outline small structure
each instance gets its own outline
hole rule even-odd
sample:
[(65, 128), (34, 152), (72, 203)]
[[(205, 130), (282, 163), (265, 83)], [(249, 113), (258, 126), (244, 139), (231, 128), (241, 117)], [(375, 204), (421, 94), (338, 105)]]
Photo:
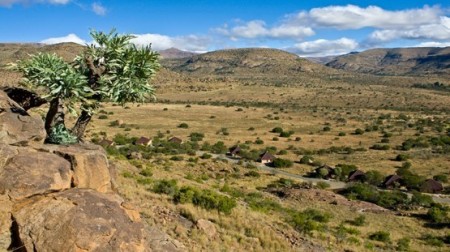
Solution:
[(433, 179), (428, 179), (421, 185), (420, 190), (421, 192), (426, 193), (437, 193), (442, 192), (444, 188), (440, 182)]
[(272, 163), (275, 159), (275, 158), (272, 154), (267, 151), (266, 151), (262, 154), (261, 154), (259, 159), (257, 160), (261, 163), (264, 164), (268, 164)]
[(140, 137), (140, 138), (136, 140), (135, 145), (148, 146), (152, 144), (152, 139), (150, 139), (146, 137)]
[(231, 148), (230, 148), (228, 153), (227, 154), (232, 157), (234, 157), (238, 156), (241, 150), (239, 146), (235, 146)]
[[(315, 173), (324, 179), (332, 179), (336, 177), (336, 175), (335, 168), (325, 164), (315, 169)], [(324, 172), (325, 171), (327, 172)]]
[(400, 186), (401, 177), (395, 174), (393, 175), (391, 175), (387, 176), (382, 184), (382, 187), (389, 189), (396, 188)]
[(183, 142), (182, 139), (181, 139), (177, 137), (173, 137), (168, 140), (168, 141), (172, 143), (181, 144)]
[(350, 182), (363, 181), (365, 177), (365, 173), (363, 171), (359, 170), (355, 170), (351, 172), (350, 173), (347, 180), (349, 181), (347, 182)]
[(104, 139), (99, 142), (98, 143), (100, 146), (105, 147), (103, 148), (115, 146), (115, 142), (114, 142), (110, 140)]

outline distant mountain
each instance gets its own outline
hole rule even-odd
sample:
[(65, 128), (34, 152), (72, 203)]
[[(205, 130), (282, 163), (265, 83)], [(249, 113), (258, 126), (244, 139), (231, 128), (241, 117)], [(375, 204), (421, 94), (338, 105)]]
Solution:
[(325, 65), (333, 68), (362, 73), (369, 73), (383, 75), (418, 75), (441, 74), (450, 74), (450, 47), (442, 48), (430, 48), (406, 48), (384, 49), (375, 49), (369, 50), (359, 53), (354, 53), (336, 57), (335, 59)]
[(72, 61), (76, 55), (82, 52), (84, 46), (74, 43), (63, 43), (51, 45), (40, 44), (36, 43), (0, 43), (0, 66), (22, 59), (27, 58), (31, 54), (35, 54), (39, 52), (46, 52), (55, 53), (62, 57), (68, 61)]
[(288, 52), (276, 49), (256, 48), (247, 48), (245, 49), (232, 49), (215, 51), (202, 54), (195, 55), (188, 58), (166, 60), (162, 62), (164, 66), (173, 71), (181, 73), (185, 73), (197, 75), (214, 75), (239, 77), (264, 75), (269, 77), (282, 76), (292, 76), (307, 73), (315, 73), (324, 71), (326, 67), (310, 61)]
[(165, 59), (174, 59), (185, 58), (190, 57), (196, 55), (196, 53), (180, 50), (176, 48), (170, 48), (168, 49), (159, 51), (160, 55)]
[(326, 64), (329, 62), (330, 62), (336, 58), (337, 57), (339, 56), (324, 56), (322, 57), (304, 57), (307, 59), (313, 62), (325, 65)]

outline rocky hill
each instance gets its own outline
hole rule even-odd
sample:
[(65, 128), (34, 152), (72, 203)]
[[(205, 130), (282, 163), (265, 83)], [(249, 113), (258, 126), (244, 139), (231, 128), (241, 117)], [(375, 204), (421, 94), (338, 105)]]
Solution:
[(197, 75), (208, 75), (235, 76), (239, 77), (261, 75), (274, 76), (287, 75), (292, 76), (304, 73), (310, 73), (326, 71), (326, 67), (320, 65), (299, 57), (296, 55), (281, 50), (260, 48), (248, 48), (246, 49), (237, 49), (221, 50), (193, 56), (189, 58), (163, 61), (163, 64), (172, 71)]
[(406, 48), (384, 49), (375, 49), (369, 50), (359, 53), (353, 53), (337, 57), (326, 65), (333, 68), (360, 73), (367, 73), (383, 75), (424, 75), (435, 74), (446, 75), (450, 73), (450, 47), (442, 48)]
[(141, 220), (139, 212), (114, 192), (114, 169), (110, 166), (104, 150), (99, 146), (88, 143), (67, 146), (43, 144), (45, 136), (44, 124), (40, 116), (32, 116), (16, 102), (7, 97), (6, 93), (0, 90), (0, 251), (153, 251), (181, 251), (183, 247), (161, 231), (150, 227)]
[(162, 58), (167, 59), (174, 59), (185, 58), (190, 57), (196, 55), (196, 53), (185, 51), (180, 50), (176, 48), (170, 48), (168, 49), (159, 51), (160, 54)]

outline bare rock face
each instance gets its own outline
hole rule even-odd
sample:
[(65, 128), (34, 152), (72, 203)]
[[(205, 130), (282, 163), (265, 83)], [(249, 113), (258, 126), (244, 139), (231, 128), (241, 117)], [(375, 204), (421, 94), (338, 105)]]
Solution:
[(210, 221), (203, 219), (199, 219), (196, 224), (197, 228), (205, 233), (209, 238), (213, 238), (217, 235), (217, 231), (214, 224)]
[(0, 142), (6, 144), (25, 145), (30, 141), (42, 143), (46, 137), (46, 133), (44, 129), (44, 122), (37, 116), (31, 116), (15, 102), (9, 98), (3, 91), (0, 91)]
[(52, 152), (70, 161), (72, 165), (73, 175), (73, 186), (79, 188), (90, 188), (102, 192), (111, 192), (111, 176), (109, 170), (109, 163), (104, 149), (100, 146), (89, 143), (84, 143), (67, 146), (57, 145), (50, 146), (52, 145), (45, 146)]
[(75, 188), (27, 202), (12, 213), (17, 229), (13, 237), (15, 244), (23, 244), (27, 251), (144, 251), (150, 251), (148, 242), (146, 238), (143, 224), (132, 220), (116, 197), (87, 189), (79, 189)]
[[(34, 195), (50, 193), (56, 191), (60, 191), (71, 187), (71, 183), (72, 173), (70, 163), (66, 160), (53, 154), (47, 153), (43, 153), (24, 148), (17, 148), (18, 154), (10, 156), (0, 168), (0, 192), (7, 195), (12, 199), (17, 200), (23, 199)], [(3, 155), (7, 156), (10, 149), (4, 149), (8, 151), (0, 151), (5, 152)]]

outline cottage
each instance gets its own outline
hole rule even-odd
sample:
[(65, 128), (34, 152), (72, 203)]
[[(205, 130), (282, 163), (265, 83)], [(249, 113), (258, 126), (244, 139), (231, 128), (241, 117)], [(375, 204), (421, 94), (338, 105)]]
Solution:
[(111, 141), (111, 140), (104, 139), (102, 140), (97, 144), (102, 145), (100, 146), (107, 148), (105, 147), (110, 147), (115, 146), (115, 142)]
[(135, 141), (135, 145), (148, 146), (152, 144), (152, 139), (150, 139), (146, 137), (141, 137)]
[(393, 175), (391, 175), (387, 176), (382, 184), (382, 187), (390, 189), (394, 188), (399, 187), (401, 179), (401, 177), (395, 174)]
[(228, 153), (227, 154), (232, 157), (234, 157), (238, 156), (241, 150), (239, 146), (235, 146), (231, 148), (230, 148)]
[(421, 186), (420, 191), (426, 193), (438, 193), (443, 191), (443, 187), (441, 183), (440, 182), (433, 179), (427, 179)]
[(359, 181), (363, 181), (365, 177), (365, 173), (363, 171), (359, 170), (355, 170), (351, 172), (348, 177), (348, 181), (351, 182)]
[(335, 168), (327, 165), (325, 164), (315, 169), (315, 173), (320, 177), (324, 179), (331, 179), (336, 177), (336, 175)]
[(267, 151), (264, 152), (264, 153), (260, 155), (260, 157), (258, 161), (263, 164), (268, 164), (272, 163), (275, 159), (275, 157)]
[(168, 140), (168, 141), (172, 143), (181, 144), (183, 142), (182, 139), (181, 139), (177, 137), (173, 137)]

